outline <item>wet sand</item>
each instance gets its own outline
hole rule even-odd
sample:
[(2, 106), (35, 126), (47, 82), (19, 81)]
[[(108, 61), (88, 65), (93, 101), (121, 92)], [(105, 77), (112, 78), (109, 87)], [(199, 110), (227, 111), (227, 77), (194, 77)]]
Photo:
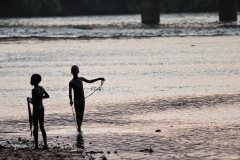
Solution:
[[(240, 140), (239, 110), (240, 100), (240, 94), (235, 95), (220, 95), (201, 97), (160, 100), (149, 102), (138, 102), (113, 106), (108, 106), (107, 110), (103, 106), (93, 115), (86, 113), (81, 134), (77, 134), (75, 128), (73, 119), (71, 115), (62, 114), (46, 115), (45, 122), (48, 137), (49, 151), (32, 151), (32, 145), (23, 144), (17, 138), (26, 139), (30, 139), (28, 121), (27, 119), (20, 119), (1, 121), (2, 130), (0, 134), (0, 141), (2, 146), (11, 147), (7, 149), (1, 149), (0, 153), (2, 158), (6, 157), (15, 159), (31, 157), (47, 159), (52, 159), (52, 157), (58, 159), (67, 158), (78, 159), (84, 156), (88, 159), (95, 158), (100, 160), (104, 156), (108, 159), (240, 159), (240, 148), (239, 144)], [(153, 152), (149, 151), (150, 146)]]
[[(108, 159), (219, 159), (240, 159), (240, 127), (239, 122), (240, 118), (239, 109), (240, 104), (239, 83), (239, 41), (237, 36), (229, 37), (202, 37), (134, 39), (63, 40), (26, 40), (6, 41), (0, 43), (2, 50), (0, 51), (2, 64), (1, 68), (1, 92), (5, 95), (1, 96), (1, 107), (0, 159), (85, 159), (103, 159), (103, 155)], [(77, 134), (67, 96), (67, 87), (58, 87), (67, 85), (70, 77), (69, 67), (75, 60), (81, 54), (84, 62), (88, 60), (88, 66), (84, 68), (85, 75), (95, 77), (101, 68), (101, 75), (106, 75), (106, 81), (104, 85), (104, 91), (97, 93), (87, 101), (85, 115), (81, 134)], [(45, 123), (50, 151), (32, 150), (31, 139), (25, 103), (25, 97), (30, 94), (29, 77), (31, 67), (44, 74), (44, 87), (51, 92), (50, 99), (46, 101)], [(56, 77), (62, 77), (61, 81), (55, 84)], [(52, 58), (54, 54), (63, 55)], [(55, 70), (54, 75), (49, 69)], [(68, 43), (68, 48), (63, 45)], [(95, 48), (89, 48), (94, 44)], [(129, 46), (125, 44), (134, 44)], [(91, 92), (90, 88), (87, 92)]]

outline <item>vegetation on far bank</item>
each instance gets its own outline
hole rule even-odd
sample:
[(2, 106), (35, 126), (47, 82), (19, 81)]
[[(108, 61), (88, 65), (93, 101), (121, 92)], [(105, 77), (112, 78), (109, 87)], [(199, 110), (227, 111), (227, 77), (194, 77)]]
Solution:
[[(45, 16), (63, 16), (86, 15), (91, 15), (114, 14), (135, 14), (140, 13), (140, 0), (0, 0), (0, 17), (22, 17)], [(191, 12), (216, 12), (218, 9), (218, 0), (160, 0), (160, 13), (168, 13)]]

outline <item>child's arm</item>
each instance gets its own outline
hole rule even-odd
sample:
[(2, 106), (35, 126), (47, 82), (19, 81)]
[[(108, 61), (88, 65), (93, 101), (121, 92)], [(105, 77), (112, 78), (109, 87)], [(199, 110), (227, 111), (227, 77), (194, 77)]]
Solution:
[(32, 98), (28, 98), (28, 101), (32, 104), (36, 103), (35, 102), (35, 90), (33, 88), (32, 93)]
[(42, 86), (43, 92), (43, 98), (49, 98), (49, 94), (47, 93), (43, 87)]
[(73, 105), (72, 96), (72, 87), (70, 83), (69, 84), (69, 93), (70, 105), (72, 106)]
[(81, 77), (84, 82), (88, 83), (92, 83), (98, 81), (98, 80), (105, 81), (105, 79), (104, 78), (100, 78), (89, 80), (82, 77)]

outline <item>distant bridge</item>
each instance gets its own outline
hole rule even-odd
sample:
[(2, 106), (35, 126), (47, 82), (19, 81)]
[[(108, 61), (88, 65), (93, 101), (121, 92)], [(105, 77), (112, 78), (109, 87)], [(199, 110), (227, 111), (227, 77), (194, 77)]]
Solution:
[[(141, 0), (141, 13), (142, 23), (149, 24), (159, 24), (160, 22), (160, 18), (159, 1), (161, 0)], [(218, 0), (219, 16), (219, 21), (227, 22), (228, 21), (237, 21), (237, 5), (238, 1), (236, 0)]]

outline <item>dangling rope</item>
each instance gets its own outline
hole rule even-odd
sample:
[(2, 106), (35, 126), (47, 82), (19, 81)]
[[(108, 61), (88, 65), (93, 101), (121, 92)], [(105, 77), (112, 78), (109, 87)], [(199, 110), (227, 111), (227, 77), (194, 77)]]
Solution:
[[(97, 91), (99, 91), (103, 90), (102, 86), (104, 82), (105, 81), (101, 81), (101, 85), (99, 87), (95, 88), (95, 90), (90, 94), (82, 99), (75, 101), (74, 102), (74, 103), (82, 101), (86, 99), (92, 95)], [(75, 118), (74, 109), (73, 111), (73, 106), (70, 107), (72, 107), (72, 111), (75, 124), (75, 125), (77, 131), (77, 123)]]
[(77, 126), (75, 116), (73, 108), (73, 106), (70, 107), (72, 107), (72, 111), (75, 124), (76, 129), (77, 131)]
[(82, 99), (75, 101), (74, 102), (74, 103), (82, 101), (86, 99), (96, 92), (96, 91), (100, 91), (103, 90), (102, 86), (104, 82), (105, 81), (101, 81), (101, 85), (99, 87), (95, 88), (95, 90), (90, 94)]

